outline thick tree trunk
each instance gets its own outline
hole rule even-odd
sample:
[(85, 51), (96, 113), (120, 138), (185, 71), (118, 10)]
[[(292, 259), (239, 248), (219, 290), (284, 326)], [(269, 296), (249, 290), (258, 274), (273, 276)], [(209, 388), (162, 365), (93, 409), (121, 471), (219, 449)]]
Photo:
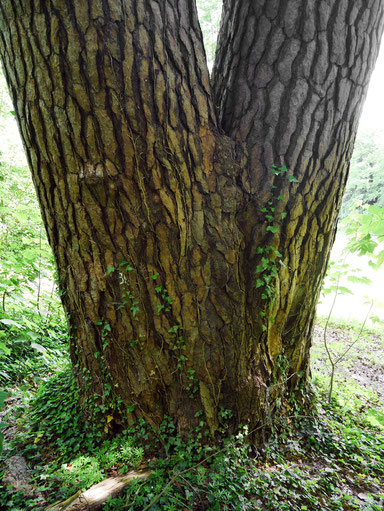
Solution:
[(196, 424), (199, 410), (203, 410), (212, 433), (218, 428), (220, 408), (233, 410), (233, 426), (248, 424), (251, 430), (268, 421), (294, 384), (306, 381), (315, 307), (333, 238), (361, 106), (379, 46), (384, 8), (380, 0), (294, 0), (270, 2), (249, 0), (225, 2), (213, 77), (213, 98), (194, 1), (86, 0), (79, 2), (18, 0), (2, 0), (0, 7), (0, 51), (50, 241), (56, 257), (64, 306), (73, 333), (72, 359), (84, 389), (134, 406), (134, 414), (157, 426), (166, 414), (175, 418), (181, 432)]

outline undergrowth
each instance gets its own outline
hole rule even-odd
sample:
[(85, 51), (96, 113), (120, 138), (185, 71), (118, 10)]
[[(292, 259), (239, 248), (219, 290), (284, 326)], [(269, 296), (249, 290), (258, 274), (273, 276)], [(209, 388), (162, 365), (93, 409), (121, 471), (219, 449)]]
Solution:
[(56, 374), (46, 381), (39, 387), (29, 403), (29, 407), (22, 416), (19, 422), (21, 428), (17, 436), (18, 443), (22, 445), (23, 453), (30, 460), (38, 460), (44, 456), (45, 451), (54, 449), (56, 457), (66, 460), (80, 451), (92, 450), (101, 440), (103, 433), (101, 424), (97, 422), (86, 422), (84, 411), (80, 403), (80, 392), (70, 367), (68, 365), (64, 370)]
[(166, 417), (159, 431), (154, 432), (143, 420), (131, 425), (113, 438), (103, 440), (101, 432), (97, 425), (84, 422), (77, 388), (69, 370), (56, 375), (42, 385), (24, 413), (22, 423), (23, 429), (7, 455), (22, 451), (27, 458), (35, 464), (33, 479), (35, 487), (40, 494), (29, 500), (19, 494), (7, 493), (6, 488), (0, 487), (0, 509), (31, 510), (38, 509), (42, 496), (48, 502), (66, 498), (80, 490), (85, 490), (108, 476), (121, 474), (138, 467), (152, 470), (150, 477), (144, 481), (133, 481), (121, 496), (109, 500), (103, 507), (106, 511), (123, 510), (208, 510), (212, 511), (239, 510), (353, 510), (379, 511), (383, 508), (384, 450), (384, 435), (353, 411), (342, 408), (335, 399), (328, 405), (323, 394), (318, 394), (315, 415), (287, 417), (277, 424), (269, 441), (263, 449), (252, 450), (247, 442), (247, 429), (242, 429), (237, 435), (222, 439), (215, 447), (204, 443), (205, 423), (203, 419), (188, 441), (178, 435), (172, 420)]
[[(235, 437), (226, 435), (225, 421), (231, 414), (230, 410), (222, 411), (222, 436), (214, 447), (206, 442), (207, 429), (202, 412), (199, 425), (187, 440), (180, 437), (171, 419), (166, 417), (159, 430), (155, 431), (142, 419), (129, 426), (121, 425), (119, 431), (108, 427), (109, 413), (102, 408), (91, 409), (92, 400), (86, 403), (86, 415), (72, 370), (68, 365), (38, 385), (38, 389), (23, 390), (22, 396), (13, 407), (12, 414), (18, 418), (17, 435), (6, 447), (3, 457), (21, 453), (31, 465), (33, 490), (29, 495), (11, 491), (0, 482), (0, 508), (16, 511), (34, 511), (51, 502), (68, 498), (79, 490), (83, 491), (107, 477), (123, 474), (133, 469), (152, 470), (148, 480), (133, 481), (119, 497), (109, 499), (102, 508), (108, 511), (151, 511), (194, 510), (221, 511), (228, 510), (325, 511), (352, 510), (381, 511), (384, 506), (384, 438), (377, 395), (359, 385), (353, 379), (353, 374), (343, 382), (338, 375), (334, 398), (329, 404), (326, 397), (329, 374), (323, 363), (324, 354), (314, 345), (315, 402), (311, 416), (301, 413), (296, 401), (290, 416), (282, 416), (274, 428), (267, 444), (261, 449), (252, 449), (247, 442), (247, 431), (244, 427)], [(382, 338), (378, 332), (366, 332), (370, 338), (362, 339), (362, 345), (351, 351), (345, 368), (350, 374), (366, 342), (370, 342), (373, 348), (369, 354), (365, 353), (365, 361), (378, 367), (377, 353), (381, 352)], [(338, 350), (337, 343), (347, 341), (348, 332), (345, 328), (342, 333), (330, 341), (333, 349)], [(378, 412), (376, 425), (371, 419), (372, 410)]]
[[(246, 431), (226, 440), (223, 449), (213, 448), (188, 449), (190, 444), (181, 442), (170, 456), (149, 462), (153, 472), (148, 481), (135, 483), (129, 486), (124, 495), (109, 501), (104, 508), (108, 510), (176, 510), (189, 509), (217, 511), (224, 510), (264, 510), (339, 510), (350, 509), (381, 510), (384, 502), (381, 492), (384, 473), (384, 438), (351, 414), (345, 416), (343, 410), (334, 402), (330, 408), (318, 404), (319, 415), (300, 420), (294, 427), (282, 423), (263, 450), (252, 453), (246, 441)], [(358, 498), (352, 488), (360, 488)]]

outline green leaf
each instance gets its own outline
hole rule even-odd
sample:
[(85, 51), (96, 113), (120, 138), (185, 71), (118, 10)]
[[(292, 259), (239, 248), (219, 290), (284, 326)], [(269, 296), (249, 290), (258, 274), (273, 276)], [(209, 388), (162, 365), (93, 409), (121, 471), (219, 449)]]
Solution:
[(108, 275), (116, 270), (116, 268), (111, 266), (109, 266), (108, 265), (106, 274), (108, 277)]
[(266, 230), (267, 231), (269, 231), (273, 233), (276, 233), (278, 229), (278, 226), (274, 225), (271, 225), (267, 227)]
[(299, 183), (299, 181), (296, 177), (292, 176), (289, 176), (288, 179), (290, 182)]
[(178, 329), (182, 328), (181, 327), (181, 325), (179, 324), (177, 325), (175, 325), (168, 330), (169, 333), (177, 333)]
[(35, 343), (31, 343), (31, 347), (36, 350), (40, 352), (41, 353), (45, 353), (47, 351), (46, 348), (39, 344)]
[(371, 281), (369, 278), (365, 277), (358, 277), (354, 275), (351, 275), (347, 277), (347, 280), (351, 282), (364, 284), (367, 285), (371, 283)]
[(353, 294), (353, 292), (349, 289), (343, 286), (339, 286), (337, 290), (338, 294), (342, 295), (345, 294)]
[(10, 319), (0, 319), (0, 322), (8, 326), (13, 326), (17, 328), (22, 329), (25, 327), (19, 323), (16, 322)]
[(9, 395), (5, 392), (1, 390), (0, 391), (0, 409), (2, 409), (4, 405), (5, 401), (5, 400), (8, 396)]
[(0, 343), (0, 354), (1, 352), (5, 354), (5, 355), (9, 355), (11, 352), (11, 350), (7, 347), (5, 343)]
[(26, 335), (32, 339), (32, 340), (36, 340), (41, 337), (40, 336), (40, 335), (35, 332), (29, 331), (25, 333), (27, 334)]

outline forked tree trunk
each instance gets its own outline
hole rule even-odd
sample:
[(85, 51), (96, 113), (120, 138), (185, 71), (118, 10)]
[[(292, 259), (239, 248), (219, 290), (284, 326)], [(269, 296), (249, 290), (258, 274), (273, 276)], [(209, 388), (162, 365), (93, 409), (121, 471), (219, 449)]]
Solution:
[(134, 413), (159, 426), (165, 414), (175, 419), (181, 432), (196, 424), (199, 410), (203, 410), (212, 433), (218, 428), (221, 408), (233, 411), (232, 425), (247, 424), (252, 431), (268, 421), (287, 398), (288, 390), (306, 381), (315, 307), (332, 243), (360, 111), (379, 46), (383, 22), (384, 4), (379, 0), (225, 0), (212, 86), (208, 72), (194, 0), (84, 0), (80, 2), (31, 0), (2, 0), (0, 6), (0, 52), (50, 242), (56, 256), (63, 302), (73, 337), (71, 357), (86, 392), (118, 396), (125, 405), (134, 405)]

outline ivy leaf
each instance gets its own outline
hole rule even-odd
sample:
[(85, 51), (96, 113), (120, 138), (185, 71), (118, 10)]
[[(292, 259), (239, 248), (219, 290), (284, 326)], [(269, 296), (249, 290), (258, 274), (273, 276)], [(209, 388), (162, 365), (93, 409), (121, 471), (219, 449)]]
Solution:
[(289, 176), (288, 179), (290, 182), (299, 183), (299, 181), (296, 177), (292, 176)]
[(108, 265), (106, 274), (107, 276), (111, 273), (115, 271), (115, 267), (109, 266)]
[(278, 229), (278, 226), (274, 225), (271, 225), (267, 227), (266, 230), (267, 231), (269, 231), (273, 233), (276, 233)]

